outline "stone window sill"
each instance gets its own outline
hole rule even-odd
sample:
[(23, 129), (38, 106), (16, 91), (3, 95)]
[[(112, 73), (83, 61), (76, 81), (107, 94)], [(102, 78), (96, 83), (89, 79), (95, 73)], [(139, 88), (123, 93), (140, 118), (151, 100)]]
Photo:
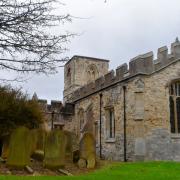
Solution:
[(180, 139), (180, 134), (171, 134), (171, 138), (174, 139)]
[(115, 138), (109, 138), (108, 140), (107, 138), (105, 142), (108, 143), (115, 143)]

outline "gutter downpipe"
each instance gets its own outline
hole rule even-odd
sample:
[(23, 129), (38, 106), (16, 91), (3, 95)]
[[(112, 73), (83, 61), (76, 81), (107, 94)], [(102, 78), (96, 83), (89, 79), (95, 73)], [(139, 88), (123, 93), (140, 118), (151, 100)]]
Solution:
[(123, 86), (123, 91), (124, 101), (123, 99), (124, 105), (123, 104), (124, 107), (124, 162), (127, 162), (127, 144), (126, 129), (126, 86)]
[(100, 137), (99, 141), (100, 140), (99, 144), (100, 142), (100, 159), (102, 159), (102, 137), (101, 139), (102, 131), (102, 95), (103, 97), (102, 92), (100, 95), (99, 93), (100, 99), (100, 129), (99, 134), (100, 132), (99, 136), (100, 135), (99, 139)]
[(54, 117), (55, 113), (56, 112), (52, 111), (51, 118), (51, 130), (55, 129), (54, 128)]

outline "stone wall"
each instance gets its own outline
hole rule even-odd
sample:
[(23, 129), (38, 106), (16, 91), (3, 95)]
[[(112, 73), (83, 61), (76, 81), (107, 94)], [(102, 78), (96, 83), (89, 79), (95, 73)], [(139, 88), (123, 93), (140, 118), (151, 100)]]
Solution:
[[(140, 55), (130, 60), (129, 65), (129, 70), (127, 64), (125, 63), (119, 66), (116, 70), (117, 71), (112, 70), (105, 74), (105, 71), (100, 70), (99, 72), (103, 71), (103, 76), (101, 76), (93, 82), (88, 83), (83, 79), (88, 79), (86, 75), (85, 78), (82, 72), (81, 64), (76, 63), (78, 64), (77, 65), (76, 69), (80, 69), (79, 70), (77, 81), (82, 82), (79, 87), (75, 89), (71, 89), (71, 93), (65, 98), (66, 102), (74, 102), (89, 95), (105, 88), (111, 85), (127, 81), (135, 76), (140, 75), (150, 75), (174, 63), (179, 60), (180, 56), (180, 42), (178, 41), (177, 41), (171, 44), (171, 52), (172, 53), (168, 54), (168, 50), (166, 46), (163, 47), (158, 49), (158, 51), (157, 55), (158, 59), (154, 60), (153, 57), (153, 52), (145, 53), (147, 54)], [(83, 63), (83, 61), (79, 61), (79, 63)], [(65, 88), (66, 86), (66, 79), (65, 81)], [(70, 61), (70, 63), (74, 62), (75, 61)]]
[[(38, 102), (40, 106), (43, 113), (44, 117), (45, 120), (42, 128), (47, 130), (48, 131), (52, 129), (52, 117), (53, 119), (53, 127), (63, 128), (66, 130), (75, 130), (73, 129), (75, 128), (71, 129), (72, 127), (71, 125), (72, 117), (74, 114), (74, 105), (70, 103), (61, 104), (63, 103), (60, 101), (52, 100), (50, 105), (47, 102), (47, 100), (41, 99), (37, 99)], [(64, 127), (65, 123), (67, 125)]]
[[(170, 132), (169, 105), (169, 83), (174, 79), (180, 78), (180, 63), (179, 58), (180, 42), (176, 42), (172, 44), (171, 54), (168, 54), (167, 47), (158, 48), (158, 59), (153, 61), (153, 53), (148, 53), (132, 59), (129, 64), (129, 69), (127, 69), (127, 63), (117, 68), (116, 74), (112, 71), (87, 85), (73, 92), (67, 101), (75, 104), (75, 114), (72, 118), (71, 124), (69, 124), (79, 137), (80, 138), (82, 134), (80, 127), (80, 125), (78, 113), (80, 109), (83, 109), (85, 114), (84, 117), (87, 122), (87, 117), (86, 115), (89, 107), (91, 106), (93, 113), (91, 122), (93, 126), (93, 130), (96, 141), (97, 153), (99, 153), (100, 103), (100, 98), (99, 94), (102, 93), (102, 151), (104, 158), (112, 160), (123, 160), (124, 152), (124, 101), (123, 86), (126, 86), (126, 104), (127, 130), (127, 157), (129, 161), (138, 160), (180, 160), (179, 145), (180, 147), (180, 136), (172, 137)], [(109, 108), (113, 108), (115, 117), (115, 138), (107, 138), (107, 123), (108, 119), (107, 112)]]

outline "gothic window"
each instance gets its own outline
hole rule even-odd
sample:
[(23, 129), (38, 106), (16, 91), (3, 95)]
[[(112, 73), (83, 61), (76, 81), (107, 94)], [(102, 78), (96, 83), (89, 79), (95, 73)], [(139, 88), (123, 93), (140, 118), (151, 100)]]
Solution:
[(96, 65), (92, 64), (89, 66), (88, 67), (86, 71), (87, 71), (87, 79), (88, 83), (92, 81), (93, 81), (98, 78), (98, 73), (99, 75)]
[(106, 114), (107, 114), (106, 117), (107, 115), (106, 120), (106, 131), (107, 137), (108, 139), (115, 138), (115, 124), (114, 109), (113, 108), (109, 108), (105, 110), (107, 111)]
[(64, 74), (66, 82), (66, 84), (65, 84), (67, 87), (71, 85), (71, 68), (69, 65), (65, 70), (65, 74)]
[(71, 74), (71, 69), (72, 68), (68, 67), (67, 72), (67, 76), (68, 78)]
[(172, 84), (171, 85), (169, 89), (170, 93), (169, 101), (170, 109), (170, 116), (171, 132), (174, 133), (180, 133), (180, 82), (176, 82)]

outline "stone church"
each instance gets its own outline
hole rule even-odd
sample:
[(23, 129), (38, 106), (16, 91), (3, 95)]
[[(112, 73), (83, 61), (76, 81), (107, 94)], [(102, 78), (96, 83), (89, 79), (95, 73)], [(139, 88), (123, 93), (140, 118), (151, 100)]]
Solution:
[(92, 132), (96, 141), (97, 154), (102, 158), (110, 160), (129, 161), (164, 160), (169, 160), (180, 161), (180, 43), (177, 37), (175, 42), (171, 44), (171, 49), (169, 53), (166, 46), (159, 48), (157, 54), (157, 58), (155, 60), (152, 52), (140, 55), (130, 60), (129, 65), (125, 64), (120, 65), (116, 70), (109, 71), (109, 60), (80, 56), (73, 56), (66, 64), (64, 70), (64, 104), (71, 106), (71, 113), (61, 113), (63, 121), (64, 128), (75, 132), (80, 139), (85, 132)]

